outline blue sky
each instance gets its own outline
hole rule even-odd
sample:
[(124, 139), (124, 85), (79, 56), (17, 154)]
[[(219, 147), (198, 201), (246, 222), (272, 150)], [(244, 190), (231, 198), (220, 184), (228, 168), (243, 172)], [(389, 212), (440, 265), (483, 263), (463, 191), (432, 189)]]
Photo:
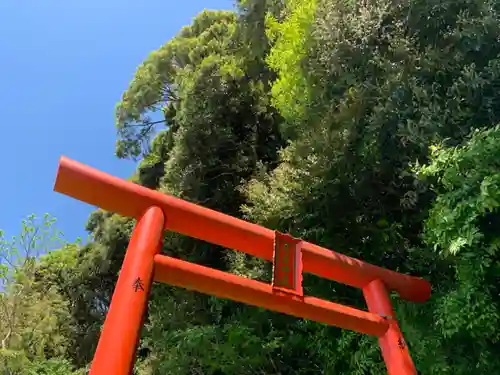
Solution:
[(151, 51), (158, 48), (176, 34), (181, 27), (191, 22), (192, 17), (204, 9), (233, 9), (233, 0), (187, 0), (183, 1), (93, 0), (80, 1), (30, 0), (1, 0), (0, 5), (0, 155), (1, 165), (0, 198), (0, 227), (10, 236), (19, 233), (21, 220), (32, 213), (42, 216), (46, 212), (58, 218), (58, 227), (69, 241), (79, 236), (86, 237), (84, 225), (93, 207), (54, 192), (53, 187), (59, 156), (64, 155), (123, 178), (130, 176), (135, 166), (134, 162), (117, 159), (113, 154), (116, 135), (114, 125), (114, 107), (131, 80), (136, 68)]

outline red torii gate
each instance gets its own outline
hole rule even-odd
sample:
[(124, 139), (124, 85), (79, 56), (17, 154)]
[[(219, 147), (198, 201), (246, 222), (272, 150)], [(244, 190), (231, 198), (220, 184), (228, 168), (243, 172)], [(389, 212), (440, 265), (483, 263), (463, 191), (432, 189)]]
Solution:
[[(311, 320), (348, 329), (378, 337), (383, 357), (390, 375), (416, 375), (416, 371), (393, 311), (389, 291), (396, 291), (402, 299), (422, 303), (430, 297), (431, 287), (426, 280), (390, 271), (263, 227), (185, 201), (110, 175), (65, 157), (61, 157), (54, 190), (106, 210), (137, 219), (137, 224), (133, 232), (123, 263), (90, 370), (90, 375), (130, 375), (132, 371), (144, 315), (152, 282), (161, 282)], [(273, 262), (273, 283), (268, 284), (159, 254), (164, 230), (169, 230), (252, 255)], [(309, 296), (303, 296), (302, 283), (302, 271), (362, 289), (368, 308), (368, 312)]]

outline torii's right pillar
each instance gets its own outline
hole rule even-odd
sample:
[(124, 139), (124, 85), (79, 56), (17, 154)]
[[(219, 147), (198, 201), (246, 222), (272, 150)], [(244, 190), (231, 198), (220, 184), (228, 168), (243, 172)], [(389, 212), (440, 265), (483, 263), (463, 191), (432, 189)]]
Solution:
[(379, 337), (379, 343), (382, 353), (383, 358), (386, 364), (389, 375), (418, 375), (410, 355), (409, 351), (396, 319), (389, 294), (382, 280), (376, 279), (363, 288), (363, 292), (368, 308), (371, 313), (379, 315), (388, 320), (389, 327), (385, 334)]

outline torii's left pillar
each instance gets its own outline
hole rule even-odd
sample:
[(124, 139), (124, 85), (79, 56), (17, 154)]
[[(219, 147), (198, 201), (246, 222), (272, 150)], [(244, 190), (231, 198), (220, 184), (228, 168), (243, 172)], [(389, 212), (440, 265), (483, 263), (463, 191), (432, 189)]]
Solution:
[(132, 374), (136, 349), (140, 338), (140, 333), (148, 301), (150, 291), (153, 280), (154, 256), (160, 252), (162, 236), (164, 230), (165, 216), (160, 208), (152, 206), (139, 219), (132, 235), (117, 282), (112, 299), (112, 303), (108, 312), (90, 370), (89, 375), (111, 375)]

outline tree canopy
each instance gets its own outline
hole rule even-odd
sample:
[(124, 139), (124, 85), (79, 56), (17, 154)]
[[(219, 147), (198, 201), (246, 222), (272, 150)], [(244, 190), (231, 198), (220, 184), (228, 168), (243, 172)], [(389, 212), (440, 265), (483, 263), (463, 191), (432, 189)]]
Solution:
[[(117, 157), (139, 159), (131, 181), (281, 231), (392, 270), (424, 277), (434, 285), (432, 299), (424, 304), (409, 304), (394, 298), (398, 317), (419, 373), (437, 375), (488, 374), (498, 372), (500, 343), (500, 171), (500, 3), (490, 0), (404, 0), (398, 1), (304, 0), (239, 0), (236, 11), (205, 11), (144, 60), (116, 107)], [(86, 229), (92, 236), (90, 243), (63, 243), (40, 258), (33, 251), (47, 252), (44, 240), (27, 240), (50, 232), (55, 224), (49, 219), (39, 228), (32, 218), (23, 223), (19, 238), (32, 250), (19, 256), (19, 246), (1, 237), (2, 267), (0, 367), (8, 375), (84, 373), (92, 357), (135, 220), (97, 209), (89, 218)], [(135, 370), (137, 375), (328, 374), (386, 374), (375, 338), (163, 285), (154, 286)], [(164, 253), (255, 279), (270, 281), (270, 264), (239, 253), (166, 232), (162, 249)], [(360, 308), (366, 308), (360, 291), (306, 275), (304, 292)]]

